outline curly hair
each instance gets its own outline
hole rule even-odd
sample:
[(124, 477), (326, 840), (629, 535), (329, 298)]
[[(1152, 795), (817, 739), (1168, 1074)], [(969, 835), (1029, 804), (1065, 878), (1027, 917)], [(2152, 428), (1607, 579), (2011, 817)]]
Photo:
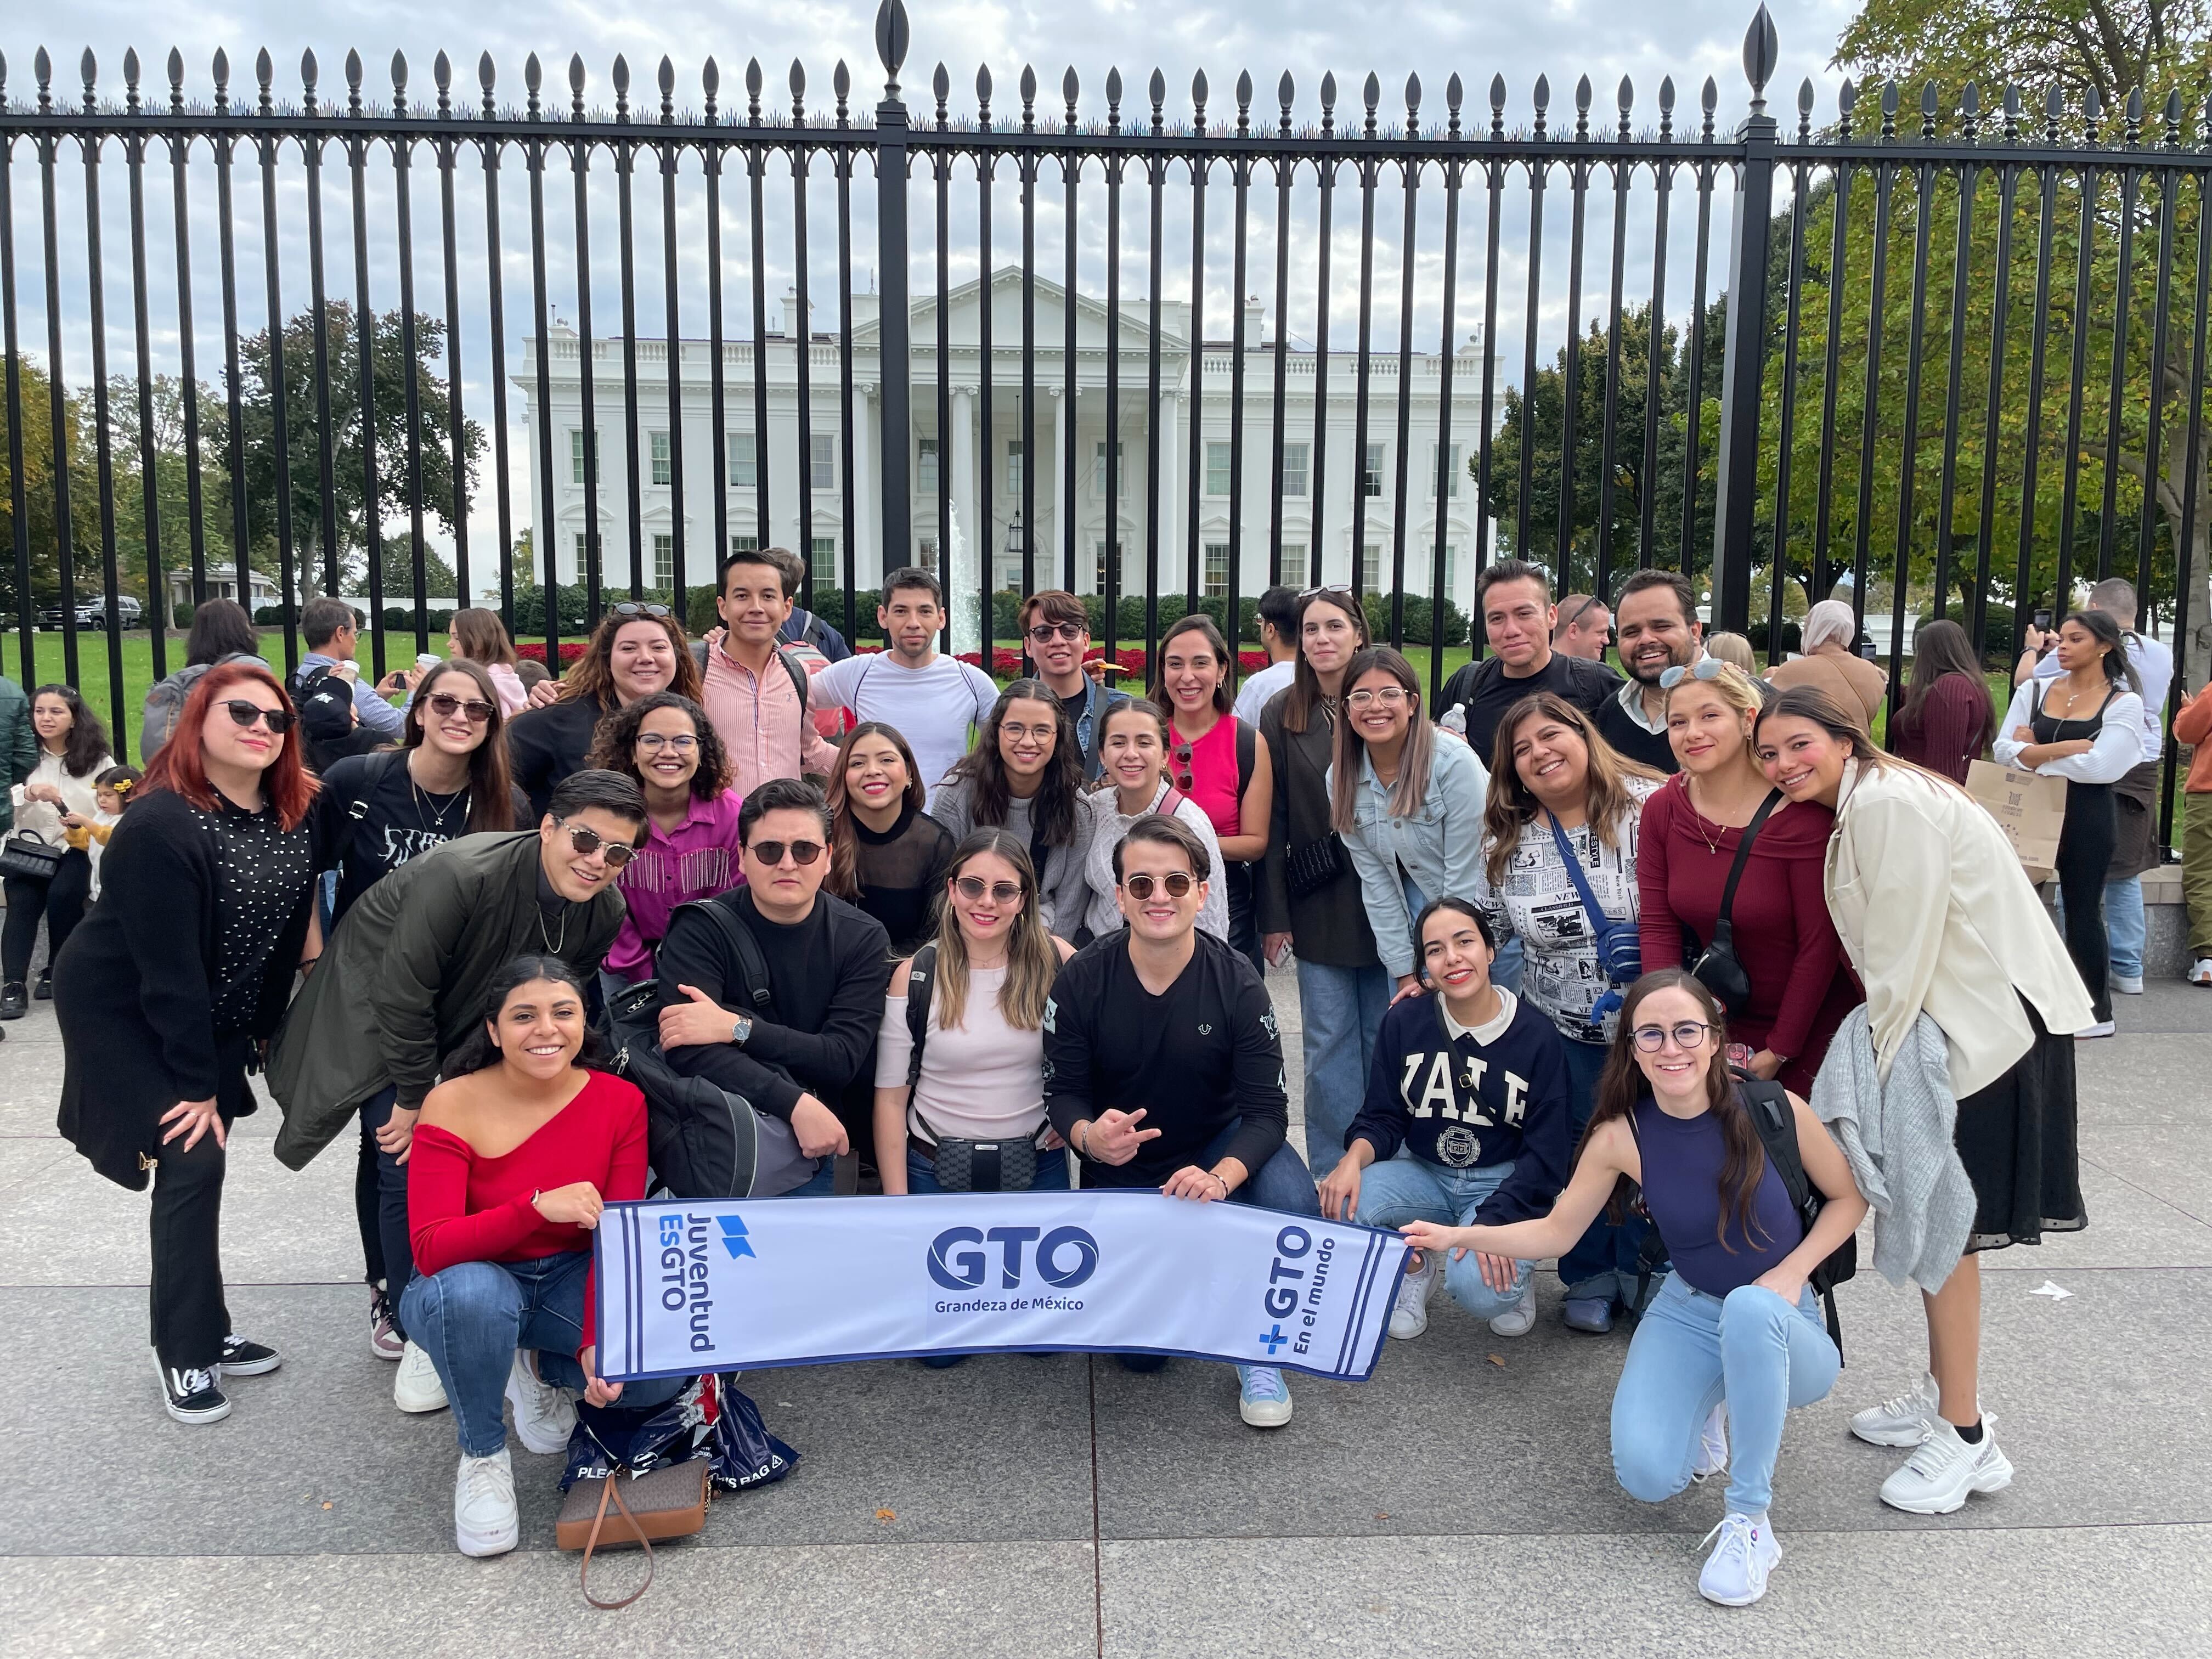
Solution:
[(637, 738), (647, 714), (668, 708), (681, 710), (690, 719), (697, 738), (699, 765), (689, 785), (693, 799), (703, 800), (715, 799), (730, 787), (731, 768), (727, 752), (710, 720), (698, 702), (678, 692), (665, 690), (647, 695), (605, 717), (598, 723), (587, 767), (616, 772), (646, 787), (647, 781), (636, 764), (635, 754)]
[(58, 682), (39, 685), (30, 697), (33, 710), (39, 697), (53, 696), (65, 703), (73, 721), (65, 738), (62, 759), (64, 769), (72, 778), (83, 778), (103, 760), (111, 757), (108, 736), (99, 714), (89, 708), (75, 688)]

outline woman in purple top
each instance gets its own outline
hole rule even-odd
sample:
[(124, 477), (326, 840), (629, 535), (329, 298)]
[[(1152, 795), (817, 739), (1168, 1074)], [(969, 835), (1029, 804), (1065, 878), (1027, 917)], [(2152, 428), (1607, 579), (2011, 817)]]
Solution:
[(1716, 1545), (1700, 1576), (1700, 1593), (1723, 1606), (1756, 1601), (1781, 1554), (1766, 1516), (1785, 1411), (1826, 1397), (1842, 1364), (1807, 1279), (1853, 1231), (1868, 1210), (1843, 1153), (1803, 1100), (1785, 1094), (1802, 1169), (1826, 1202), (1806, 1229), (1751, 1117), (1741, 1085), (1725, 1063), (1725, 1018), (1708, 991), (1683, 969), (1648, 973), (1628, 991), (1573, 1178), (1547, 1218), (1502, 1225), (1450, 1227), (1418, 1221), (1402, 1229), (1419, 1250), (1476, 1251), (1486, 1281), (1501, 1291), (1513, 1284), (1516, 1263), (1567, 1250), (1609, 1203), (1618, 1214), (1635, 1182), (1674, 1265), (1637, 1328), (1614, 1394), (1611, 1445), (1620, 1484), (1639, 1500), (1657, 1503), (1729, 1467), (1729, 1427), (1735, 1454)]
[(663, 691), (639, 698), (601, 720), (587, 765), (618, 772), (639, 783), (647, 805), (647, 839), (617, 878), (628, 911), (602, 967), (610, 995), (625, 983), (653, 977), (654, 954), (678, 905), (717, 895), (740, 884), (739, 796), (729, 787), (730, 762), (712, 723), (696, 703), (678, 693)]

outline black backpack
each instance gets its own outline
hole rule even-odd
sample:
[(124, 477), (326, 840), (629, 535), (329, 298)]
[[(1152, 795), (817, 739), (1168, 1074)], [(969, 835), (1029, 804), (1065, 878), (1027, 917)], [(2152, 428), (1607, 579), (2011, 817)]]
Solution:
[(907, 1082), (909, 1091), (918, 1085), (921, 1074), (928, 1018), (933, 1001), (933, 973), (939, 949), (934, 941), (922, 945), (909, 961), (907, 1019), (912, 1046)]
[[(290, 686), (301, 730), (304, 759), (318, 775), (349, 754), (366, 751), (356, 740), (356, 734), (353, 683), (330, 665), (297, 672)], [(371, 747), (378, 741), (371, 733)]]
[[(639, 1088), (647, 1100), (648, 1159), (658, 1187), (674, 1198), (698, 1200), (750, 1198), (760, 1164), (760, 1116), (750, 1102), (707, 1079), (681, 1075), (669, 1066), (659, 1045), (657, 981), (635, 982), (609, 1000), (608, 1013), (615, 1054), (611, 1069)], [(767, 1013), (772, 1000), (766, 960), (750, 931), (726, 907), (709, 900), (679, 906), (677, 913), (702, 911), (713, 921), (734, 954), (756, 1014)]]

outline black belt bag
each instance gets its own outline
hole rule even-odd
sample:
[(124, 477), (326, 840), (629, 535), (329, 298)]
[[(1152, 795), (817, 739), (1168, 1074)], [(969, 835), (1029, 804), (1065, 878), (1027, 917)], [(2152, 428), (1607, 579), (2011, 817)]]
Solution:
[(915, 1137), (912, 1143), (925, 1159), (933, 1163), (938, 1186), (948, 1192), (1009, 1192), (1030, 1190), (1036, 1178), (1037, 1146), (1032, 1138), (987, 1140), (948, 1137), (930, 1143)]

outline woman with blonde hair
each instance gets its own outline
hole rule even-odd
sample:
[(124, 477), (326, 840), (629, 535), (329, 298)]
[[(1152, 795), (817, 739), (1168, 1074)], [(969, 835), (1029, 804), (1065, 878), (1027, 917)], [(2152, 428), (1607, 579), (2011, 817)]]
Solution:
[(518, 656), (499, 614), (485, 607), (468, 607), (454, 611), (449, 621), (447, 658), (451, 660), (468, 660), (483, 667), (495, 686), (503, 717), (512, 717), (527, 705), (528, 695), (518, 674)]
[(1705, 653), (1734, 665), (1748, 676), (1757, 678), (1758, 670), (1755, 651), (1749, 639), (1742, 634), (1729, 632), (1717, 632), (1708, 635), (1705, 641)]

